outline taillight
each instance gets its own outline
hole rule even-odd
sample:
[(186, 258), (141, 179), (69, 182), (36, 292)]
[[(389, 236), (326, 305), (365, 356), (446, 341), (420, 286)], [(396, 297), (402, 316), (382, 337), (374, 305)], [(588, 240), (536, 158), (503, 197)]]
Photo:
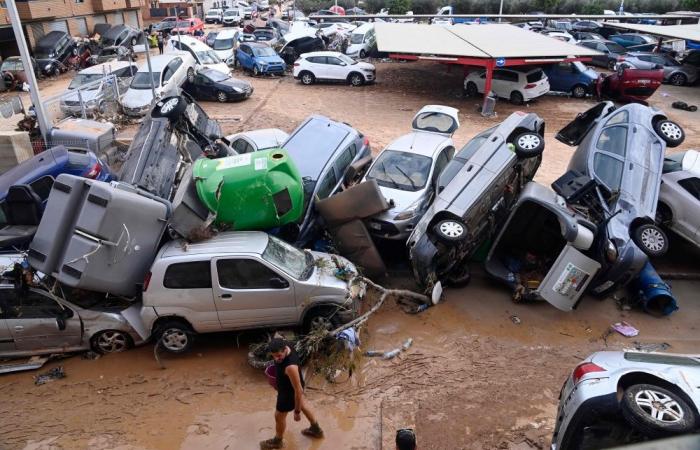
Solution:
[(102, 170), (102, 168), (99, 162), (97, 162), (89, 171), (86, 175), (86, 178), (93, 179), (97, 178), (100, 174)]
[(368, 138), (369, 137), (364, 137), (364, 138), (363, 142), (364, 146), (369, 146), (370, 142)]
[(617, 61), (625, 61), (625, 57), (621, 56), (618, 56), (617, 59)]
[(294, 65), (296, 67), (300, 66), (300, 63), (296, 62), (292, 65)]
[(143, 292), (146, 292), (149, 286), (151, 279), (152, 275), (153, 274), (149, 271), (145, 276), (143, 283)]
[(605, 369), (591, 362), (586, 362), (579, 365), (574, 369), (573, 374), (573, 380), (574, 384), (578, 383), (582, 377), (589, 373), (600, 372), (605, 372)]
[(537, 85), (533, 83), (532, 83), (525, 85), (524, 89), (531, 89), (536, 87)]

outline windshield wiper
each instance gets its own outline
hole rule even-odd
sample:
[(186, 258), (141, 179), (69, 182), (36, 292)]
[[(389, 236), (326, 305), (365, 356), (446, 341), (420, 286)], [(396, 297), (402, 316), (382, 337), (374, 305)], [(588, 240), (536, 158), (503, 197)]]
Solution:
[(417, 187), (413, 180), (397, 165), (396, 168), (405, 178), (407, 178), (413, 188), (414, 189), (418, 188)]
[(397, 182), (388, 174), (385, 168), (383, 161), (380, 164), (380, 166), (385, 176), (389, 178), (389, 180), (393, 185), (396, 188), (400, 187), (399, 186)]

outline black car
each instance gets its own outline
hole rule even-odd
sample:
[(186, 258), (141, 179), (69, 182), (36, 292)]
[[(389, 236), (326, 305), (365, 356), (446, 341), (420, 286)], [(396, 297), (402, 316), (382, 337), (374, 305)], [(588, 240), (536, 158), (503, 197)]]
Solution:
[(143, 33), (142, 31), (127, 25), (116, 25), (112, 27), (102, 36), (101, 45), (104, 47), (114, 47), (119, 46), (128, 47), (132, 47), (136, 45), (140, 42), (142, 42), (143, 37)]
[(572, 27), (574, 31), (597, 32), (602, 26), (599, 22), (583, 20), (572, 23)]
[(686, 65), (690, 65), (700, 69), (700, 50), (690, 50), (681, 61), (681, 64)]
[(75, 42), (69, 34), (63, 31), (52, 31), (40, 38), (34, 49), (34, 56), (39, 67), (42, 72), (47, 75), (57, 75), (66, 70), (66, 62), (76, 50)]
[(158, 22), (152, 25), (152, 31), (157, 32), (169, 33), (170, 31), (176, 27), (177, 21), (175, 20), (168, 20), (164, 21)]
[(322, 38), (318, 37), (305, 36), (288, 42), (284, 36), (276, 42), (273, 47), (287, 64), (292, 65), (298, 59), (301, 54), (325, 50), (326, 46), (324, 41)]
[(220, 102), (224, 102), (238, 100), (243, 100), (251, 96), (254, 90), (250, 83), (232, 77), (219, 71), (209, 68), (205, 68), (200, 70), (194, 79), (194, 83), (187, 83), (185, 90), (193, 97), (197, 100), (215, 100)]

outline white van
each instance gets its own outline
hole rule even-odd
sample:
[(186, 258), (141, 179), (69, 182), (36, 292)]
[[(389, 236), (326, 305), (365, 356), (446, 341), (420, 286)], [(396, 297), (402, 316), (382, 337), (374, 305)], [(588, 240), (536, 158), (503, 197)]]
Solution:
[(208, 10), (205, 16), (205, 23), (209, 24), (212, 23), (222, 23), (223, 15), (223, 11), (220, 9), (218, 9), (213, 8)]
[(353, 31), (350, 38), (350, 42), (345, 53), (349, 56), (354, 58), (357, 57), (364, 59), (376, 45), (376, 37), (373, 23), (368, 23), (360, 26)]
[(230, 76), (231, 72), (229, 68), (212, 48), (195, 38), (190, 36), (180, 35), (175, 36), (171, 36), (166, 44), (165, 53), (172, 53), (182, 51), (190, 53), (196, 61), (196, 69), (209, 68), (216, 70)]
[(214, 41), (213, 48), (214, 51), (221, 60), (225, 62), (226, 65), (230, 67), (234, 65), (234, 54), (238, 43), (238, 39), (241, 33), (241, 29), (224, 29), (218, 33)]

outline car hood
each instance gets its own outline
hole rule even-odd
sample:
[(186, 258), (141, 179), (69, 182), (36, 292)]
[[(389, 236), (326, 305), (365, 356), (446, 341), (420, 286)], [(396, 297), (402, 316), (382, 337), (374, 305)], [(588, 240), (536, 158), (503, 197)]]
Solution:
[(263, 61), (269, 63), (284, 63), (284, 61), (277, 55), (272, 55), (270, 56), (255, 56), (255, 60), (259, 62)]
[(315, 259), (315, 266), (314, 271), (308, 280), (301, 282), (305, 285), (310, 288), (309, 296), (331, 295), (342, 296), (348, 295), (350, 291), (350, 282), (336, 275), (339, 269), (344, 269), (350, 272), (352, 278), (358, 274), (357, 269), (354, 264), (342, 257), (319, 252), (309, 251)]
[(380, 192), (392, 206), (389, 210), (379, 213), (383, 216), (392, 217), (396, 214), (403, 211), (413, 204), (422, 194), (425, 190), (413, 191), (409, 191), (381, 186), (379, 186)]
[(229, 74), (231, 71), (229, 67), (223, 62), (215, 64), (206, 64), (205, 67), (215, 70), (225, 74)]
[(375, 66), (372, 64), (364, 62), (359, 62), (355, 65), (352, 66), (362, 70), (375, 70)]
[(588, 78), (592, 81), (597, 79), (599, 75), (599, 73), (588, 66), (586, 70), (582, 72), (582, 75)]
[(245, 90), (249, 89), (251, 86), (248, 82), (241, 80), (231, 78), (218, 83), (225, 86), (233, 87), (231, 88), (237, 88)]
[(223, 50), (214, 50), (214, 51), (221, 60), (226, 61), (226, 59), (230, 57), (233, 53), (233, 48), (229, 49)]
[(127, 91), (121, 101), (122, 105), (129, 108), (138, 108), (146, 106), (150, 104), (153, 97), (150, 89), (131, 89), (130, 87)]
[(99, 97), (101, 93), (101, 89), (96, 88), (89, 90), (81, 90), (80, 94), (78, 94), (78, 90), (76, 89), (69, 90), (65, 95), (61, 97), (61, 101), (65, 101), (78, 102), (82, 99), (83, 102), (87, 102), (95, 99)]

